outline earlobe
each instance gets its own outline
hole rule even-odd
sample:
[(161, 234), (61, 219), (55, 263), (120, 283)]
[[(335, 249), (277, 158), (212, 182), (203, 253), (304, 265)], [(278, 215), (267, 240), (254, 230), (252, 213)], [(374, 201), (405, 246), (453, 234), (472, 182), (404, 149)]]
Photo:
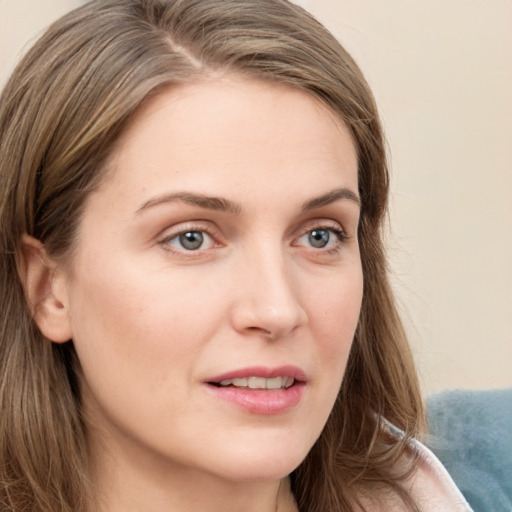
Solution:
[(59, 272), (58, 267), (47, 255), (43, 245), (40, 241), (28, 235), (23, 235), (21, 242), (21, 249), (18, 261), (18, 269), (27, 300), (33, 317), (43, 335), (53, 342), (60, 343), (68, 341), (72, 338), (72, 332), (64, 280), (64, 276)]

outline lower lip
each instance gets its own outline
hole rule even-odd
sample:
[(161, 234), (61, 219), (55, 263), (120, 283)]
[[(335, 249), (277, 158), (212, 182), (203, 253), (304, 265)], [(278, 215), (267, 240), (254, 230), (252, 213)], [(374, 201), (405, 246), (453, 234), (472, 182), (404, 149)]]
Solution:
[(296, 406), (300, 401), (304, 392), (305, 384), (297, 381), (294, 385), (287, 389), (267, 390), (259, 389), (241, 388), (232, 386), (226, 387), (218, 387), (207, 384), (208, 389), (221, 399), (231, 403), (238, 407), (254, 414), (265, 415), (273, 415), (285, 412)]

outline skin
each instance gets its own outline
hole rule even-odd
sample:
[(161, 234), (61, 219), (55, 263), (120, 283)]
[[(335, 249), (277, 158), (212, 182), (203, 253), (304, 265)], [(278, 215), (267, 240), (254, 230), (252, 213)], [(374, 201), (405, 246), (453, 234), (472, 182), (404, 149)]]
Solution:
[[(103, 184), (88, 197), (73, 252), (64, 266), (47, 261), (52, 270), (44, 306), (37, 318), (41, 330), (55, 343), (73, 339), (83, 370), (82, 381), (85, 415), (89, 429), (101, 510), (111, 511), (255, 511), (295, 510), (286, 476), (303, 460), (324, 427), (341, 383), (360, 311), (363, 284), (357, 233), (359, 214), (356, 150), (348, 130), (331, 112), (306, 93), (281, 85), (226, 75), (165, 91), (147, 103), (134, 117), (115, 148)], [(299, 403), (275, 415), (254, 413), (218, 397), (205, 382), (210, 377), (249, 366), (276, 367), (296, 365), (307, 375)], [(220, 198), (231, 202), (225, 211), (190, 202), (190, 195), (174, 197), (178, 192)], [(180, 232), (201, 232), (204, 244), (193, 250), (180, 246)], [(312, 231), (329, 239), (324, 247), (312, 246)], [(28, 267), (37, 266), (39, 258), (29, 259)], [(321, 196), (325, 205), (312, 203)]]

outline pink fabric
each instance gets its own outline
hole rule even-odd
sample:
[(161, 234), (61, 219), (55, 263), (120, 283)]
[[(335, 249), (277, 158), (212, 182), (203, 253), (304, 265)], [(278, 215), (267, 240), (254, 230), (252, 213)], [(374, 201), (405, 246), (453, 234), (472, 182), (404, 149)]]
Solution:
[(471, 508), (444, 467), (434, 454), (426, 447), (416, 440), (411, 440), (411, 449), (419, 455), (419, 463), (418, 470), (412, 478), (412, 494), (414, 498), (418, 503), (421, 512), (472, 512)]

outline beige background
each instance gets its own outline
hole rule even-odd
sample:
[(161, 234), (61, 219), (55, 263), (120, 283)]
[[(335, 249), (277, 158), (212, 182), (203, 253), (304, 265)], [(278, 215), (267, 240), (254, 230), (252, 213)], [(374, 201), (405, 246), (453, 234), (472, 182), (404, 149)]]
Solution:
[[(310, 10), (334, 32), (359, 62), (376, 94), (390, 143), (393, 170), (392, 225), (389, 241), (395, 283), (415, 352), (425, 390), (429, 392), (450, 387), (486, 388), (512, 386), (512, 9), (512, 0), (303, 0), (297, 2)], [(0, 83), (4, 82), (20, 53), (42, 28), (58, 16), (82, 2), (78, 0), (0, 0)]]

